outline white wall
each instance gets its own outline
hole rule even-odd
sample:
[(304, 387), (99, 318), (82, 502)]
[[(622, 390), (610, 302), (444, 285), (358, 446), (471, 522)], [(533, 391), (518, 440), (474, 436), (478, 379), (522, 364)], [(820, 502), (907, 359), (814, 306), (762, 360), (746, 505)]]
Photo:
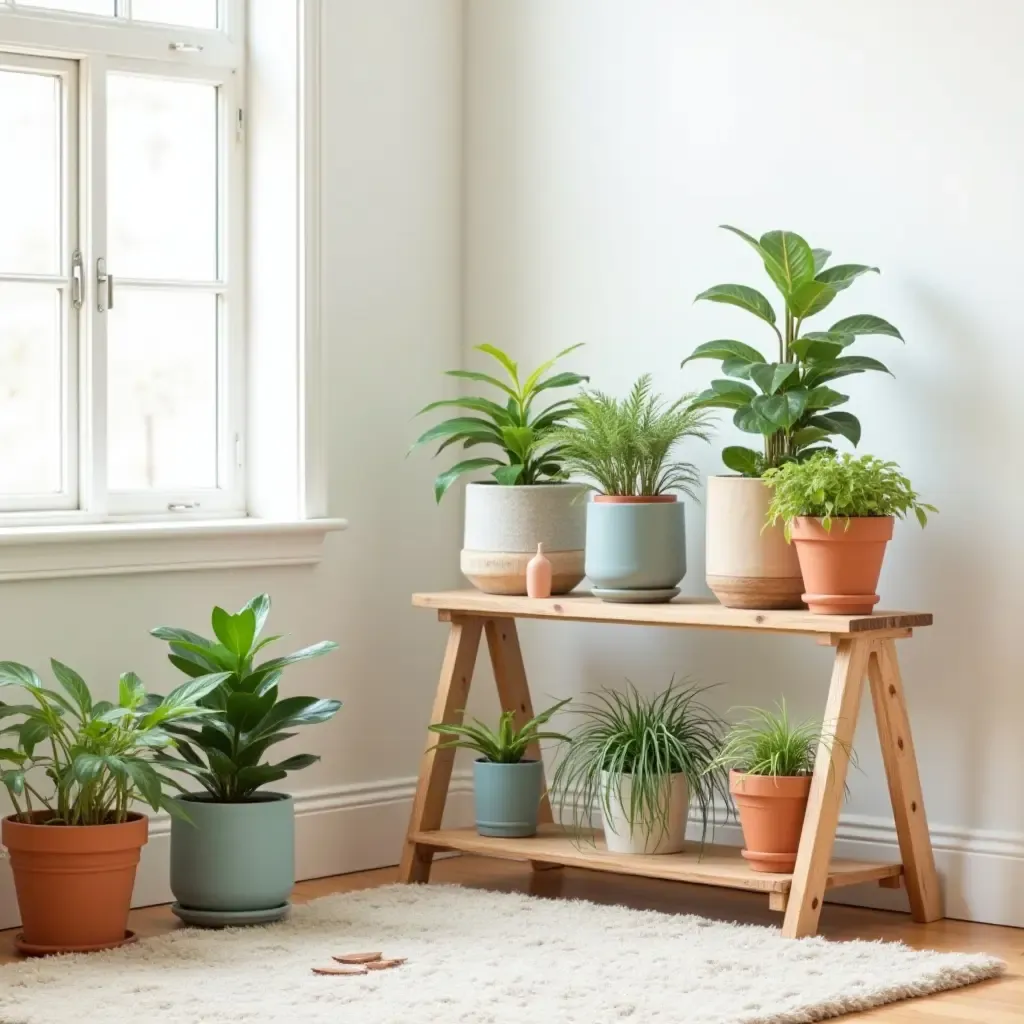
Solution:
[[(862, 348), (887, 362), (896, 375), (844, 379), (865, 427), (861, 450), (897, 459), (940, 514), (923, 534), (915, 525), (900, 525), (881, 580), (884, 605), (932, 610), (937, 624), (900, 645), (928, 805), (952, 914), (1024, 924), (1024, 808), (1016, 781), (1023, 773), (1020, 545), (1013, 540), (1020, 495), (1016, 382), (1024, 368), (1024, 309), (1019, 300), (1019, 237), (1024, 218), (1024, 73), (1019, 60), (1024, 11), (1015, 5), (879, 0), (824, 5), (816, 0), (516, 0), (468, 0), (465, 348), (486, 339), (509, 347), (528, 363), (576, 341), (588, 343), (578, 361), (600, 387), (619, 392), (648, 369), (668, 395), (701, 388), (715, 365), (678, 366), (694, 344), (720, 336), (768, 343), (752, 317), (691, 299), (709, 285), (733, 280), (771, 289), (753, 253), (715, 226), (731, 222), (753, 233), (787, 227), (834, 251), (837, 261), (877, 263), (884, 272), (854, 286), (824, 315), (874, 311), (901, 327), (908, 345), (881, 339)], [(725, 684), (713, 699), (719, 707), (769, 701), (784, 692), (799, 713), (821, 713), (830, 653), (800, 640), (538, 625), (524, 628), (526, 651), (538, 691), (558, 695), (630, 679), (654, 688), (675, 672)], [(857, 734), (863, 774), (854, 774), (843, 836), (890, 844), (887, 793), (869, 715)], [(690, 506), (688, 594), (704, 594), (701, 508)], [(712, 450), (691, 450), (704, 473), (721, 471), (717, 452), (737, 436), (727, 419)]]
[[(262, 589), (274, 597), (271, 625), (295, 647), (327, 637), (339, 641), (339, 652), (289, 671), (288, 691), (338, 697), (346, 704), (333, 722), (307, 730), (289, 747), (323, 754), (323, 762), (290, 778), (300, 798), (299, 873), (304, 877), (397, 862), (444, 640), (440, 626), (408, 603), (413, 589), (441, 589), (456, 582), (458, 507), (435, 509), (430, 485), (435, 469), (427, 458), (403, 460), (412, 434), (411, 413), (441, 392), (441, 370), (459, 364), (461, 15), (458, 0), (395, 0), (373, 5), (360, 0), (327, 0), (322, 25), (322, 160), (323, 184), (322, 321), (329, 431), (329, 514), (349, 519), (349, 531), (329, 536), (325, 561), (315, 569), (242, 570), (5, 584), (0, 587), (0, 656), (45, 669), (50, 654), (77, 667), (101, 695), (115, 693), (118, 673), (133, 668), (156, 689), (166, 690), (175, 680), (160, 643), (146, 635), (154, 624), (178, 624), (205, 632), (213, 603), (235, 609)], [(166, 899), (166, 834), (159, 827), (144, 856), (136, 902)], [(0, 863), (0, 928), (17, 920), (8, 867)]]

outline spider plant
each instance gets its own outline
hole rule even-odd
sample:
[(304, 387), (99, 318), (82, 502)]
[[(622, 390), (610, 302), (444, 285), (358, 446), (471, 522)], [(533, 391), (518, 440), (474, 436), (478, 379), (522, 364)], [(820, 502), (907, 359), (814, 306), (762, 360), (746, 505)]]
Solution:
[(809, 720), (801, 723), (791, 723), (784, 699), (773, 710), (751, 707), (743, 709), (750, 717), (732, 726), (713, 764), (713, 768), (738, 771), (742, 774), (791, 777), (812, 774), (822, 731), (821, 723)]
[(428, 727), (431, 732), (456, 738), (437, 743), (434, 749), (457, 748), (469, 749), (477, 753), (488, 762), (502, 764), (518, 764), (523, 760), (530, 745), (539, 740), (568, 741), (568, 737), (559, 733), (543, 731), (542, 727), (560, 710), (570, 703), (570, 698), (559, 702), (527, 722), (520, 728), (516, 728), (514, 711), (503, 711), (496, 731), (475, 718), (470, 724), (436, 723)]
[(569, 733), (571, 743), (559, 762), (551, 785), (567, 812), (573, 832), (582, 835), (596, 806), (610, 819), (612, 815), (611, 799), (618, 796), (620, 781), (630, 778), (628, 816), (633, 828), (652, 835), (664, 832), (668, 828), (669, 797), (668, 777), (679, 772), (685, 775), (701, 819), (703, 845), (713, 813), (716, 795), (728, 804), (728, 793), (723, 773), (713, 765), (725, 726), (720, 717), (700, 700), (708, 688), (686, 683), (677, 684), (673, 679), (665, 690), (653, 696), (643, 695), (630, 681), (624, 691), (604, 689), (577, 708), (583, 721)]
[(712, 417), (706, 410), (692, 406), (688, 395), (668, 404), (653, 391), (650, 374), (638, 379), (625, 399), (619, 400), (600, 391), (584, 391), (575, 399), (568, 423), (554, 429), (552, 437), (566, 471), (589, 479), (591, 487), (607, 495), (638, 497), (657, 495), (679, 490), (693, 498), (700, 479), (698, 469), (692, 463), (671, 459), (676, 447), (689, 437), (709, 442)]

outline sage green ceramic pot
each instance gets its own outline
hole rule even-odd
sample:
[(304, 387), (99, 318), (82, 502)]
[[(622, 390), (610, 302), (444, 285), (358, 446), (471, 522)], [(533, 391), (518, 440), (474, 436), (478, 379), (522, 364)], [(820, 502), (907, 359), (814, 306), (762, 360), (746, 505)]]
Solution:
[(191, 822), (171, 819), (171, 887), (177, 902), (172, 909), (186, 923), (215, 927), (278, 920), (287, 914), (295, 873), (294, 803), (290, 795), (263, 791), (245, 803), (217, 803), (204, 794), (187, 795), (180, 799)]
[(543, 790), (543, 766), (540, 760), (526, 760), (513, 764), (501, 764), (478, 759), (474, 764), (474, 799), (477, 832), (482, 836), (503, 837), (532, 837), (537, 831), (539, 806)]

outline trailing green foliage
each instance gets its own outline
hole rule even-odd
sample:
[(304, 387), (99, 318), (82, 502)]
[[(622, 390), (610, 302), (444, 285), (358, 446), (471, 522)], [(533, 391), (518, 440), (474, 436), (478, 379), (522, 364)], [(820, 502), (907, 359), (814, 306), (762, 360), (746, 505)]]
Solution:
[(560, 400), (535, 413), (532, 403), (545, 391), (575, 386), (590, 378), (568, 371), (545, 376), (558, 360), (582, 345), (570, 346), (520, 380), (518, 365), (502, 349), (486, 344), (475, 347), (500, 363), (507, 380), (476, 371), (460, 370), (446, 371), (449, 376), (484, 384), (498, 391), (498, 401), (482, 397), (463, 397), (432, 402), (419, 411), (419, 416), (439, 408), (456, 408), (470, 411), (435, 425), (420, 436), (409, 451), (427, 443), (441, 441), (435, 455), (454, 445), (467, 449), (481, 445), (497, 447), (503, 459), (492, 455), (462, 460), (437, 476), (434, 487), (436, 501), (440, 502), (452, 483), (465, 474), (488, 468), (499, 485), (528, 485), (565, 480), (566, 476), (558, 448), (552, 444), (550, 435), (553, 428), (565, 419), (572, 405), (569, 399)]
[[(652, 697), (644, 696), (629, 682), (624, 692), (602, 690), (577, 709), (583, 721), (569, 733), (570, 742), (557, 767), (551, 786), (569, 813), (572, 829), (577, 832), (586, 826), (594, 808), (599, 806), (610, 818), (612, 798), (619, 793), (619, 782), (626, 776), (631, 782), (628, 808), (624, 808), (633, 827), (656, 835), (667, 828), (670, 792), (665, 780), (674, 773), (686, 774), (692, 801), (696, 802), (702, 822), (702, 843), (712, 816), (715, 795), (728, 804), (728, 790), (723, 773), (714, 768), (714, 759), (719, 749), (724, 728), (723, 720), (699, 699), (708, 688), (691, 685), (677, 685), (674, 679), (664, 691)], [(602, 775), (608, 773), (607, 785)]]
[(504, 764), (515, 764), (522, 761), (532, 743), (542, 740), (568, 741), (568, 737), (559, 733), (543, 731), (542, 727), (560, 710), (571, 702), (567, 699), (557, 703), (527, 722), (520, 728), (516, 728), (514, 711), (503, 711), (496, 731), (475, 718), (470, 724), (436, 723), (429, 726), (429, 730), (443, 736), (457, 737), (437, 744), (434, 749), (462, 748), (474, 751), (488, 762)]
[(878, 268), (859, 264), (826, 265), (832, 253), (824, 249), (812, 249), (802, 237), (790, 231), (771, 231), (757, 239), (730, 225), (721, 225), (755, 249), (784, 303), (780, 320), (768, 299), (758, 290), (738, 284), (717, 285), (703, 292), (696, 298), (738, 307), (758, 318), (774, 333), (777, 343), (777, 361), (766, 360), (760, 350), (738, 340), (714, 340), (699, 345), (681, 364), (696, 359), (720, 359), (723, 376), (697, 397), (695, 404), (733, 410), (733, 423), (743, 432), (764, 436), (763, 451), (732, 445), (723, 450), (724, 465), (743, 476), (759, 477), (767, 469), (829, 449), (835, 436), (844, 437), (856, 448), (862, 431), (858, 417), (839, 409), (849, 398), (827, 386), (839, 378), (867, 371), (891, 372), (873, 357), (849, 354), (858, 336), (883, 335), (903, 340), (898, 329), (877, 315), (859, 314), (839, 319), (826, 330), (803, 331), (807, 321), (830, 305), (837, 295), (865, 273), (879, 273)]
[(206, 712), (200, 722), (168, 726), (186, 763), (175, 763), (175, 768), (192, 774), (217, 802), (246, 802), (260, 787), (285, 778), (288, 773), (317, 763), (319, 756), (301, 753), (274, 764), (263, 761), (269, 747), (297, 735), (291, 729), (328, 721), (339, 711), (341, 701), (304, 696), (280, 697), (278, 689), (285, 667), (334, 651), (338, 644), (326, 640), (290, 654), (254, 664), (260, 650), (281, 638), (277, 635), (259, 638), (271, 607), (270, 597), (264, 593), (252, 599), (234, 616), (216, 606), (212, 614), (212, 627), (217, 640), (211, 640), (185, 629), (164, 626), (151, 630), (152, 635), (169, 643), (169, 661), (186, 675), (199, 678), (210, 672), (223, 672), (220, 684), (201, 699)]
[(741, 709), (750, 714), (748, 719), (731, 727), (723, 745), (713, 763), (713, 769), (735, 770), (744, 774), (767, 776), (804, 776), (813, 772), (817, 750), (822, 734), (821, 724), (810, 721), (796, 724), (790, 722), (785, 702), (781, 700), (775, 710), (756, 708)]
[(20, 686), (31, 703), (0, 704), (0, 719), (5, 723), (0, 735), (14, 737), (14, 746), (0, 748), (0, 780), (8, 791), (18, 817), (27, 822), (76, 826), (124, 823), (135, 800), (180, 816), (176, 802), (163, 794), (166, 786), (180, 791), (179, 783), (159, 771), (187, 766), (170, 754), (177, 744), (171, 732), (183, 722), (194, 722), (212, 713), (200, 704), (228, 678), (223, 672), (199, 673), (163, 698), (147, 695), (144, 685), (133, 671), (120, 676), (118, 703), (94, 700), (84, 679), (71, 668), (51, 658), (52, 671), (64, 694), (44, 687), (39, 676), (30, 667), (14, 662), (0, 662), (0, 687)]
[(604, 494), (622, 496), (648, 496), (679, 490), (694, 498), (700, 477), (697, 468), (692, 463), (670, 460), (677, 445), (688, 438), (710, 441), (712, 418), (706, 409), (696, 407), (687, 395), (667, 405), (660, 396), (653, 394), (650, 375), (644, 375), (637, 380), (627, 398), (618, 400), (600, 391), (583, 391), (570, 410), (570, 422), (554, 430), (552, 436), (560, 452), (560, 457), (568, 473), (585, 477)]
[(848, 454), (820, 453), (804, 462), (786, 464), (765, 472), (764, 480), (773, 490), (766, 523), (773, 526), (782, 520), (788, 539), (792, 520), (798, 517), (810, 517), (820, 519), (825, 530), (830, 531), (834, 518), (894, 516), (901, 519), (912, 510), (922, 527), (927, 524), (927, 512), (938, 512), (934, 506), (919, 502), (908, 478), (902, 475), (896, 463), (883, 461), (869, 454), (856, 458)]

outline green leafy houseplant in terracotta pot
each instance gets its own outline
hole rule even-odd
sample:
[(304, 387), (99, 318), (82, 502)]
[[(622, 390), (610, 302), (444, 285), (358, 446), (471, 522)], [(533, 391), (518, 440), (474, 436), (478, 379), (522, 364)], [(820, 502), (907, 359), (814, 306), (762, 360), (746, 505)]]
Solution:
[(611, 853), (670, 854), (683, 850), (690, 804), (695, 802), (702, 824), (702, 844), (713, 816), (715, 796), (728, 800), (723, 775), (712, 766), (724, 731), (724, 722), (700, 700), (707, 688), (673, 683), (653, 697), (642, 694), (630, 683), (624, 692), (605, 690), (593, 695), (592, 700), (573, 707), (583, 720), (569, 732), (570, 744), (562, 754), (552, 784), (568, 819), (568, 827), (578, 835), (584, 834), (594, 810), (600, 808), (606, 848)]
[(705, 409), (693, 407), (686, 395), (669, 404), (653, 392), (649, 374), (639, 378), (625, 399), (620, 400), (599, 391), (584, 391), (575, 402), (568, 422), (553, 433), (565, 468), (596, 492), (586, 509), (586, 573), (597, 595), (606, 601), (641, 602), (667, 601), (675, 596), (686, 569), (685, 509), (677, 491), (694, 498), (700, 475), (694, 465), (676, 458), (677, 447), (690, 438), (709, 442), (712, 417)]
[(315, 754), (296, 754), (273, 763), (267, 755), (273, 746), (296, 735), (294, 729), (330, 721), (341, 707), (340, 701), (306, 696), (282, 697), (278, 690), (286, 667), (331, 652), (338, 646), (329, 640), (256, 664), (256, 655), (280, 636), (259, 638), (272, 605), (269, 596), (262, 593), (233, 615), (218, 607), (212, 613), (213, 641), (185, 629), (158, 626), (151, 634), (170, 643), (169, 661), (186, 675), (200, 677), (211, 670), (224, 673), (221, 684), (202, 699), (206, 714), (197, 723), (170, 724), (181, 758), (174, 766), (192, 777), (203, 789), (180, 797), (188, 819), (171, 822), (171, 887), (177, 902), (171, 909), (185, 922), (202, 926), (262, 923), (285, 917), (294, 880), (294, 805), (291, 796), (263, 788), (319, 761)]
[(856, 458), (848, 454), (819, 453), (803, 463), (787, 463), (765, 473), (764, 480), (772, 492), (766, 516), (766, 527), (784, 526), (786, 540), (792, 540), (798, 556), (806, 593), (802, 597), (812, 612), (823, 614), (869, 614), (879, 599), (877, 588), (887, 543), (892, 538), (895, 520), (913, 512), (923, 528), (927, 521), (927, 512), (937, 512), (934, 506), (918, 501), (918, 496), (896, 464), (867, 455)]
[(541, 543), (553, 568), (552, 590), (555, 594), (568, 592), (582, 580), (585, 512), (581, 487), (569, 482), (558, 446), (552, 441), (552, 432), (568, 415), (572, 400), (564, 398), (543, 405), (551, 391), (573, 388), (589, 378), (573, 371), (550, 372), (558, 361), (581, 346), (570, 346), (528, 374), (521, 374), (518, 364), (503, 350), (487, 344), (475, 347), (497, 363), (499, 376), (473, 370), (447, 370), (449, 376), (486, 386), (492, 397), (467, 396), (431, 402), (418, 415), (455, 407), (460, 415), (443, 420), (423, 433), (412, 447), (436, 443), (438, 456), (451, 447), (482, 449), (489, 453), (463, 459), (438, 475), (433, 490), (439, 503), (454, 482), (465, 475), (488, 471), (493, 481), (468, 483), (465, 495), (465, 530), (460, 562), (462, 572), (473, 585), (486, 593), (526, 594), (526, 567)]
[(858, 279), (879, 269), (861, 264), (829, 264), (831, 252), (813, 247), (793, 231), (769, 231), (758, 239), (734, 227), (722, 225), (756, 251), (782, 302), (776, 307), (760, 290), (741, 284), (719, 284), (699, 294), (697, 300), (733, 306), (755, 317), (775, 348), (771, 356), (742, 340), (722, 339), (702, 343), (683, 361), (710, 359), (721, 362), (722, 375), (695, 399), (699, 406), (731, 410), (736, 428), (762, 439), (761, 447), (729, 446), (723, 450), (723, 462), (735, 475), (710, 477), (707, 486), (706, 572), (709, 587), (725, 606), (751, 608), (799, 608), (803, 589), (795, 552), (784, 543), (781, 530), (761, 530), (769, 496), (761, 479), (767, 470), (830, 450), (839, 436), (856, 446), (862, 433), (859, 419), (844, 408), (850, 396), (834, 389), (835, 381), (865, 372), (889, 372), (884, 364), (870, 356), (852, 353), (857, 340), (868, 335), (903, 339), (898, 329), (881, 317), (863, 312), (840, 318), (825, 329), (810, 323)]
[(566, 741), (568, 736), (543, 729), (554, 715), (568, 704), (570, 700), (562, 700), (517, 728), (515, 722), (516, 714), (512, 711), (502, 712), (496, 731), (478, 720), (467, 723), (434, 723), (428, 728), (443, 737), (452, 737), (437, 744), (437, 748), (457, 748), (471, 750), (479, 755), (474, 764), (474, 800), (477, 832), (482, 836), (503, 837), (529, 837), (537, 832), (539, 806), (543, 793), (543, 764), (540, 759), (527, 757), (531, 745), (542, 740)]
[(0, 662), (0, 687), (20, 687), (24, 703), (0, 704), (0, 716), (11, 745), (0, 749), (0, 777), (16, 811), (2, 822), (2, 840), (9, 853), (22, 920), (22, 931), (15, 943), (23, 954), (86, 952), (118, 946), (131, 939), (126, 927), (137, 866), (148, 835), (148, 817), (135, 809), (136, 801), (178, 816), (181, 812), (164, 790), (180, 788), (165, 772), (177, 765), (172, 727), (208, 715), (200, 703), (224, 682), (225, 673), (201, 673), (162, 698), (148, 695), (141, 680), (132, 672), (120, 676), (118, 701), (95, 700), (81, 675), (54, 659), (52, 671), (63, 692), (46, 688), (32, 668), (15, 662)]

